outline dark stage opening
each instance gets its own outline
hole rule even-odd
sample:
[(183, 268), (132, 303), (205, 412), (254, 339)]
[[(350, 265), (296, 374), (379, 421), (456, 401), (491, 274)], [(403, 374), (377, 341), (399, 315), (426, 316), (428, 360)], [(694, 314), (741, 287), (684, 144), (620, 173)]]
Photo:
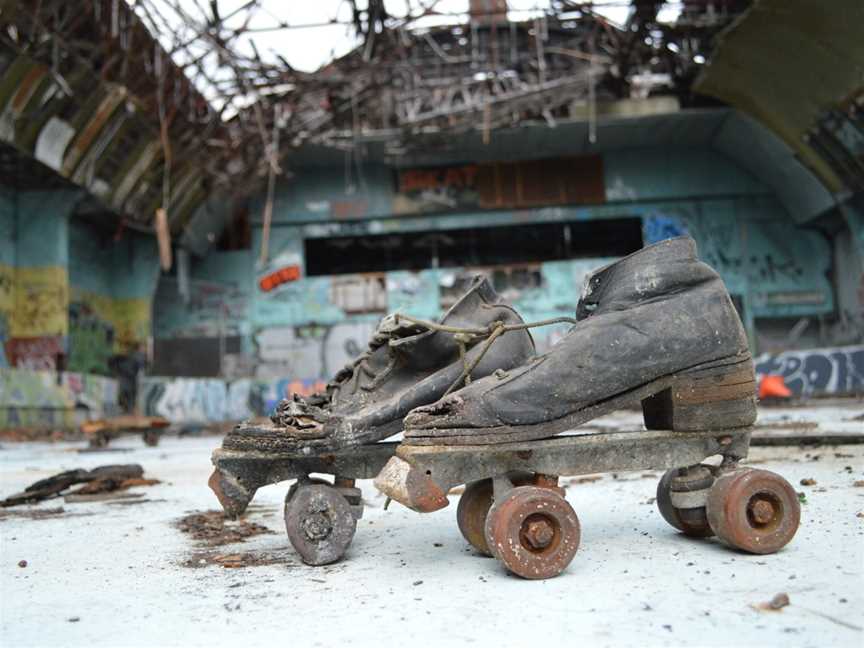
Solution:
[(391, 234), (305, 239), (306, 276), (315, 276), (400, 270), (420, 270), (435, 267), (490, 266), (571, 259), (626, 255), (642, 247), (641, 218), (632, 217), (604, 220), (580, 221), (426, 231)]

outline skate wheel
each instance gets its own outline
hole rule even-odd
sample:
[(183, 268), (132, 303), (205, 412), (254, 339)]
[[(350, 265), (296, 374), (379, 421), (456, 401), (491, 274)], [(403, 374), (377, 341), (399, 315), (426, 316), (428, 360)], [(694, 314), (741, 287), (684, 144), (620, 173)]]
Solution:
[(158, 446), (160, 438), (160, 434), (158, 432), (148, 431), (143, 433), (143, 441), (147, 446), (152, 447)]
[(299, 488), (304, 485), (319, 485), (332, 486), (329, 482), (323, 479), (315, 477), (311, 478), (307, 477), (304, 479), (299, 479), (290, 486), (285, 499), (286, 508), (291, 499), (292, 499)]
[(493, 486), (491, 478), (469, 483), (460, 498), (457, 509), (457, 522), (460, 532), (470, 545), (480, 553), (486, 556), (492, 555), (485, 538), (485, 525), (487, 516), (493, 502)]
[(800, 520), (800, 506), (796, 492), (786, 480), (772, 472), (756, 469), (745, 469), (728, 473), (718, 478), (709, 493), (706, 507), (708, 522), (718, 537), (731, 546), (751, 553), (764, 554), (776, 552), (786, 545), (796, 533)]
[[(688, 536), (703, 538), (713, 536), (714, 532), (709, 525), (705, 507), (701, 507), (689, 509), (679, 509), (674, 506), (671, 499), (672, 485), (672, 480), (680, 475), (681, 469), (675, 468), (666, 472), (657, 485), (656, 501), (658, 508), (663, 518), (673, 527)], [(699, 488), (710, 488), (714, 480), (710, 475), (700, 483), (689, 483), (693, 491)]]
[[(460, 531), (469, 544), (483, 555), (492, 557), (492, 553), (486, 541), (485, 532), (485, 525), (488, 513), (493, 503), (493, 484), (491, 479), (483, 479), (468, 484), (460, 498), (457, 509), (457, 523)], [(520, 486), (530, 483), (534, 477), (533, 473), (521, 472), (511, 474), (510, 479), (514, 486)]]
[(287, 534), (290, 542), (306, 564), (313, 565), (323, 565), (337, 561), (342, 557), (353, 539), (356, 528), (356, 519), (347, 500), (330, 485), (304, 483), (289, 491), (285, 505), (285, 521)]
[(487, 544), (495, 557), (502, 561), (511, 572), (528, 579), (542, 579), (554, 577), (561, 573), (572, 560), (578, 548), (580, 540), (580, 527), (578, 518), (572, 508), (562, 496), (550, 489), (532, 486), (521, 486), (510, 490), (501, 501), (494, 504), (490, 510), (485, 523), (485, 536)]

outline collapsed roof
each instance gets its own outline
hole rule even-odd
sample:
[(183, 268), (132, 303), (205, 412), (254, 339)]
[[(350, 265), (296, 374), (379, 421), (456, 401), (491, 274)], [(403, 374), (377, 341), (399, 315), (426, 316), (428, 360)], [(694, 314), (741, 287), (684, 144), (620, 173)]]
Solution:
[[(761, 5), (749, 12), (749, 0), (684, 0), (673, 23), (659, 19), (665, 1), (633, 0), (626, 24), (616, 25), (600, 13), (604, 1), (592, 3), (558, 0), (528, 19), (511, 20), (504, 0), (471, 0), (468, 18), (438, 12), (436, 0), (411, 4), (405, 16), (389, 14), (383, 0), (346, 0), (358, 47), (312, 74), (295, 70), (284, 58), (262, 55), (255, 46), (255, 33), (293, 30), (290, 13), (262, 25), (263, 0), (250, 0), (225, 13), (216, 0), (85, 0), (81, 2), (0, 0), (0, 138), (88, 190), (133, 226), (150, 228), (157, 208), (166, 207), (174, 234), (181, 232), (203, 202), (215, 193), (238, 196), (258, 190), (264, 177), (278, 175), (281, 162), (301, 145), (313, 144), (351, 152), (363, 140), (379, 139), (394, 159), (431, 138), (467, 131), (480, 132), (487, 143), (496, 129), (529, 123), (554, 125), (564, 119), (595, 121), (599, 101), (668, 96), (687, 107), (714, 101), (693, 93), (694, 81), (707, 66), (698, 89), (748, 110), (741, 93), (760, 94), (755, 82), (740, 90), (728, 64), (712, 65), (716, 44), (726, 32), (722, 54), (728, 61), (731, 42), (744, 41), (735, 51), (749, 48), (745, 28), (751, 15), (758, 17), (761, 33), (772, 25)], [(820, 175), (833, 191), (843, 186), (837, 171)], [(797, 13), (796, 24), (806, 33), (802, 2), (785, 10)], [(430, 17), (450, 24), (424, 27)]]

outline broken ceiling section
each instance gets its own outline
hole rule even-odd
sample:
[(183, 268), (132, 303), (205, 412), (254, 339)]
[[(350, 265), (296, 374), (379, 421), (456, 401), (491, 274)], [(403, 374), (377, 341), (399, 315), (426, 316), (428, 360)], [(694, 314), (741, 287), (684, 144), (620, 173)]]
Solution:
[(36, 5), (12, 0), (0, 3), (0, 139), (39, 161), (63, 177), (84, 188), (133, 227), (150, 228), (157, 207), (166, 206), (174, 232), (179, 232), (213, 187), (231, 181), (224, 169), (232, 168), (225, 155), (212, 155), (207, 143), (212, 137), (219, 153), (227, 150), (225, 130), (218, 117), (123, 1), (95, 0), (81, 4), (47, 0)]
[(833, 193), (864, 191), (864, 41), (861, 34), (864, 23), (864, 4), (857, 0), (838, 0), (828, 3), (781, 0), (762, 0), (721, 36), (714, 56), (695, 86), (695, 91), (716, 97), (751, 115), (774, 131), (822, 181)]
[[(135, 0), (40, 1), (0, 0), (0, 138), (93, 194), (132, 227), (151, 229), (157, 208), (165, 208), (172, 233), (179, 234), (210, 195), (245, 195), (260, 189), (263, 178), (281, 173), (280, 162), (305, 143), (362, 155), (363, 142), (383, 141), (391, 161), (435, 139), (474, 131), (488, 145), (496, 129), (531, 123), (554, 127), (562, 120), (580, 119), (593, 126), (604, 104), (661, 97), (675, 107), (699, 101), (690, 92), (692, 80), (712, 51), (714, 38), (748, 7), (748, 0), (686, 1), (674, 24), (658, 20), (663, 1), (635, 0), (627, 23), (617, 26), (583, 3), (558, 0), (529, 20), (511, 21), (504, 0), (472, 0), (468, 19), (439, 12), (433, 0), (403, 17), (387, 13), (383, 0), (349, 3), (358, 48), (311, 74), (295, 71), (283, 58), (263, 58), (253, 43), (257, 31), (284, 30), (288, 39), (293, 26), (279, 16), (271, 28), (251, 20), (264, 9), (256, 0), (222, 13), (218, 1)], [(447, 26), (421, 27), (423, 18), (449, 19)]]

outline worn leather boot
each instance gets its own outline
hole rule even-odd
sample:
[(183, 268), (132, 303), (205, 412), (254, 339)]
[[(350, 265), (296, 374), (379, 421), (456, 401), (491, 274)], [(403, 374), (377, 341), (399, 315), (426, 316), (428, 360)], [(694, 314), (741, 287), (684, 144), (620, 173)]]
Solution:
[[(338, 373), (323, 392), (308, 398), (297, 396), (282, 401), (273, 416), (273, 426), (243, 424), (227, 435), (223, 443), (225, 449), (314, 453), (349, 447), (381, 440), (401, 431), (403, 418), (412, 408), (437, 401), (450, 389), (464, 384), (463, 372), (470, 366), (469, 380), (508, 370), (523, 364), (536, 353), (528, 330), (509, 330), (486, 345), (484, 336), (456, 336), (446, 331), (432, 330), (389, 314), (379, 325), (366, 352)], [(450, 308), (440, 322), (447, 327), (491, 330), (499, 322), (509, 325), (524, 323), (511, 306), (503, 302), (485, 278), (476, 277), (470, 289)]]
[(577, 322), (564, 338), (543, 355), (531, 359), (520, 368), (478, 380), (435, 403), (413, 410), (404, 420), (406, 444), (490, 444), (538, 439), (560, 433), (621, 407), (641, 404), (648, 429), (698, 430), (731, 428), (751, 425), (756, 417), (754, 370), (743, 326), (719, 274), (697, 259), (695, 242), (687, 236), (656, 243), (598, 270), (589, 277), (577, 308)]

